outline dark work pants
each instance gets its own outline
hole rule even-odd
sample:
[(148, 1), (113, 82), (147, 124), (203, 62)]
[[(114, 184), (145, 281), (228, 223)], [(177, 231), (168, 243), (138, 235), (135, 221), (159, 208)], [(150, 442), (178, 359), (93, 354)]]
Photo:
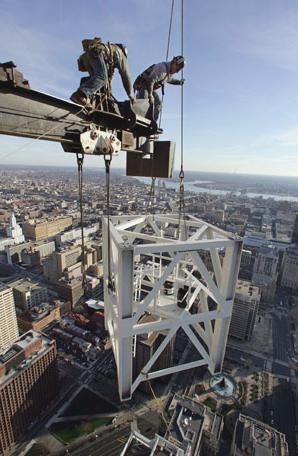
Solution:
[(108, 82), (108, 76), (106, 64), (102, 55), (103, 54), (99, 54), (93, 58), (89, 60), (90, 65), (92, 69), (92, 73), (88, 79), (81, 84), (80, 89), (87, 97), (90, 97), (103, 88)]
[[(161, 100), (157, 92), (155, 91), (153, 91), (154, 102), (153, 119), (155, 121), (157, 121), (161, 110), (162, 104)], [(141, 99), (149, 98), (148, 97), (148, 90), (144, 88), (142, 88), (137, 91), (137, 93), (136, 98)]]

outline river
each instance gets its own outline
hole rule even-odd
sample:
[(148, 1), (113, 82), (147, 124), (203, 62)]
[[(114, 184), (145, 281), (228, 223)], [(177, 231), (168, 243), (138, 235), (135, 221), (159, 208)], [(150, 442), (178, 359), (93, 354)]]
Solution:
[[(206, 193), (214, 195), (226, 195), (232, 193), (236, 196), (242, 196), (241, 192), (237, 191), (238, 192), (233, 192), (225, 190), (211, 189), (197, 186), (197, 184), (208, 184), (212, 181), (201, 181), (195, 180), (197, 181), (185, 182), (184, 184), (185, 190), (196, 193)], [(287, 195), (283, 195), (265, 194), (249, 192), (242, 195), (249, 198), (258, 198), (262, 197), (263, 199), (267, 199), (271, 198), (277, 201), (282, 201), (284, 200), (292, 202), (298, 202), (298, 197)], [(171, 181), (167, 181), (163, 180), (166, 188), (175, 188), (175, 189), (179, 188), (179, 183)], [(146, 184), (151, 184), (151, 178), (143, 177), (138, 177), (137, 180)]]

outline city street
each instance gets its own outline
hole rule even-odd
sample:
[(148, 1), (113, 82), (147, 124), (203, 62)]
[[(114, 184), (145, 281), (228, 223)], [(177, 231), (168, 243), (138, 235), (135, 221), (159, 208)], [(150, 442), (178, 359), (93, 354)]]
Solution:
[(273, 411), (273, 427), (286, 434), (286, 438), (289, 446), (289, 455), (294, 455), (298, 454), (298, 448), (296, 448), (296, 439), (295, 426), (296, 422), (294, 405), (295, 399), (289, 383), (285, 381), (276, 390), (273, 395), (271, 400), (271, 404)]
[(288, 361), (289, 339), (289, 331), (287, 318), (284, 316), (278, 316), (275, 314), (273, 314), (272, 338), (273, 340), (273, 350), (274, 358), (284, 361)]
[(262, 356), (253, 355), (251, 354), (236, 348), (232, 348), (228, 346), (227, 346), (226, 350), (226, 354), (225, 357), (239, 364), (244, 364), (249, 362), (259, 370), (261, 370), (265, 369), (266, 358)]
[(108, 434), (101, 438), (97, 438), (95, 441), (77, 449), (66, 454), (77, 456), (118, 456), (124, 447), (130, 433), (130, 427), (125, 427), (124, 429), (118, 430)]

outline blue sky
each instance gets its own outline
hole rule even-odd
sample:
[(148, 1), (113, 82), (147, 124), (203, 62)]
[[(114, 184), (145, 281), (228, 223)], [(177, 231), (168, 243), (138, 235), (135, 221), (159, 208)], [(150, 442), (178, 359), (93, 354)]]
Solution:
[[(286, 175), (298, 176), (298, 0), (184, 0), (184, 46), (187, 63), (185, 70), (185, 146), (185, 169), (208, 171)], [(146, 66), (165, 59), (171, 0), (90, 0), (86, 2), (75, 0), (26, 0), (1, 0), (0, 61), (14, 60), (34, 88), (66, 99), (76, 89), (81, 74), (77, 71), (76, 60), (81, 51), (81, 38), (100, 36), (105, 40), (126, 43), (129, 49), (129, 61), (133, 80)], [(5, 163), (64, 165), (74, 164), (75, 159), (72, 155), (64, 153), (59, 144), (0, 136), (0, 162)], [(177, 141), (176, 168), (179, 168), (180, 120), (180, 87), (167, 85), (163, 117), (164, 138)], [(175, 7), (170, 56), (180, 54), (180, 0), (175, 0)], [(116, 97), (124, 100), (125, 94), (116, 75), (114, 86)], [(86, 166), (97, 166), (102, 164), (99, 157), (87, 157)], [(115, 159), (114, 166), (124, 165), (124, 157)]]

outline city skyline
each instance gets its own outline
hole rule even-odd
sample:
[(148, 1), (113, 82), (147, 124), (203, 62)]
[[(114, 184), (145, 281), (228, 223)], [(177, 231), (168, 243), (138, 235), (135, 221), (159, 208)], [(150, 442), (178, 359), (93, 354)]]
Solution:
[[(260, 3), (254, 0), (247, 5), (230, 0), (224, 4), (217, 0), (211, 5), (193, 1), (185, 2), (184, 32), (184, 46), (187, 63), (185, 70), (184, 143), (185, 156), (184, 167), (188, 170), (297, 176), (298, 162), (296, 155), (298, 136), (296, 101), (298, 63), (296, 53), (298, 34), (296, 27), (298, 6), (291, 0), (282, 5), (277, 0)], [(92, 0), (89, 7), (91, 14), (86, 13), (84, 6), (76, 2), (70, 11), (60, 0), (38, 6), (30, 0), (25, 12), (20, 9), (18, 3), (3, 1), (3, 23), (0, 33), (0, 49), (3, 61), (14, 60), (33, 88), (67, 99), (76, 88), (81, 75), (76, 69), (76, 60), (81, 51), (81, 38), (99, 35), (106, 40), (127, 43), (132, 79), (151, 63), (164, 60), (165, 56), (171, 2), (140, 3), (133, 0), (120, 4), (115, 0), (107, 5), (103, 2)], [(0, 159), (3, 164), (75, 165), (75, 158), (69, 154), (64, 154), (59, 144), (0, 136)], [(167, 86), (165, 99), (162, 125), (165, 131), (162, 139), (171, 139), (177, 142), (175, 169), (179, 169), (180, 88)], [(180, 7), (177, 1), (175, 7), (170, 56), (180, 54)], [(116, 75), (114, 86), (116, 98), (123, 99), (125, 94)], [(100, 158), (86, 157), (86, 166), (104, 166)], [(113, 162), (118, 167), (124, 166), (124, 153)], [(146, 17), (146, 27), (140, 26)]]

